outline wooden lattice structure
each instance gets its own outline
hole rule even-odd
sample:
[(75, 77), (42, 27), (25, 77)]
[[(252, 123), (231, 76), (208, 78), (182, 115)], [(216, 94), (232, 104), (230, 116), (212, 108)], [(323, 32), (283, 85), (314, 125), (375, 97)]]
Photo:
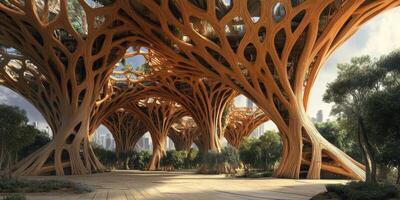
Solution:
[(126, 109), (138, 115), (145, 125), (146, 128), (150, 133), (152, 140), (153, 148), (153, 152), (152, 157), (146, 168), (148, 170), (155, 170), (160, 169), (160, 160), (165, 153), (166, 153), (165, 146), (168, 135), (168, 132), (174, 122), (186, 115), (187, 111), (178, 105), (174, 102), (170, 101), (166, 101), (159, 98), (149, 98), (147, 99), (141, 100), (136, 103), (132, 103), (130, 106), (126, 107)]
[(227, 125), (225, 129), (224, 136), (230, 145), (238, 149), (242, 141), (247, 137), (258, 127), (269, 120), (268, 116), (262, 110), (257, 108), (255, 109), (244, 107), (245, 108), (239, 107), (234, 107), (230, 113), (228, 117), (228, 121)]
[[(219, 150), (220, 113), (233, 93), (231, 87), (242, 93), (258, 105), (279, 128), (283, 144), (282, 160), (275, 174), (280, 177), (299, 178), (300, 168), (308, 170), (307, 178), (320, 179), (320, 171), (324, 170), (358, 179), (364, 179), (365, 173), (362, 166), (331, 144), (320, 135), (305, 112), (310, 92), (322, 65), (331, 54), (363, 24), (376, 15), (400, 4), (400, 0), (283, 0), (279, 1), (241, 0), (224, 1), (220, 0), (173, 1), (161, 0), (154, 1), (144, 0), (98, 1), (90, 6), (84, 0), (70, 1), (63, 0), (33, 1), (10, 0), (0, 2), (0, 43), (18, 50), (23, 56), (19, 65), (26, 71), (14, 68), (10, 87), (32, 102), (49, 122), (55, 136), (50, 143), (19, 163), (15, 175), (33, 175), (50, 172), (60, 175), (67, 173), (76, 174), (86, 174), (103, 168), (94, 155), (89, 144), (89, 135), (102, 120), (100, 116), (107, 116), (115, 111), (101, 106), (109, 98), (116, 97), (105, 107), (128, 103), (130, 98), (134, 99), (149, 86), (167, 83), (165, 89), (170, 91), (183, 107), (188, 108), (199, 127), (205, 132), (208, 149)], [(125, 50), (131, 45), (147, 46), (157, 51), (163, 57), (153, 62), (168, 63), (174, 71), (185, 72), (186, 75), (159, 76), (160, 81), (145, 85), (137, 84), (118, 93), (127, 95), (117, 95), (107, 92), (110, 88), (108, 78), (114, 66), (124, 56)], [(0, 77), (0, 82), (7, 84), (7, 78)], [(108, 115), (96, 115), (100, 109)], [(192, 92), (186, 92), (186, 87), (190, 87)], [(191, 84), (181, 83), (180, 78)], [(176, 92), (177, 85), (182, 92)]]
[(301, 0), (293, 1), (266, 1), (254, 0), (225, 2), (221, 0), (203, 1), (137, 1), (130, 1), (133, 11), (132, 16), (142, 29), (144, 37), (150, 41), (152, 45), (182, 68), (199, 70), (206, 76), (227, 84), (243, 93), (265, 111), (280, 130), (283, 142), (283, 152), (282, 159), (275, 175), (281, 177), (299, 178), (300, 168), (308, 168), (307, 178), (320, 178), (320, 171), (324, 170), (358, 179), (365, 179), (363, 166), (332, 145), (320, 135), (305, 112), (305, 108), (311, 88), (322, 65), (329, 55), (347, 39), (363, 24), (375, 15), (400, 4), (399, 0), (349, 0), (305, 1)]
[(172, 125), (168, 135), (170, 139), (174, 142), (175, 148), (178, 151), (189, 151), (197, 138), (199, 135), (198, 127), (192, 118), (182, 118), (176, 123)]
[(126, 111), (125, 109), (117, 109), (114, 113), (107, 117), (105, 121), (103, 121), (103, 125), (106, 126), (113, 136), (115, 141), (116, 147), (115, 153), (116, 151), (117, 156), (126, 154), (133, 151), (137, 142), (147, 131), (147, 129), (144, 124), (134, 113)]
[(231, 88), (219, 82), (204, 78), (200, 78), (188, 75), (184, 73), (177, 73), (170, 70), (161, 70), (153, 73), (146, 79), (150, 81), (158, 84), (154, 92), (165, 98), (174, 100), (184, 107), (190, 114), (201, 131), (208, 150), (216, 151), (220, 151), (221, 146), (220, 141), (223, 136), (222, 120), (223, 112), (228, 103), (235, 97), (237, 96), (237, 92)]

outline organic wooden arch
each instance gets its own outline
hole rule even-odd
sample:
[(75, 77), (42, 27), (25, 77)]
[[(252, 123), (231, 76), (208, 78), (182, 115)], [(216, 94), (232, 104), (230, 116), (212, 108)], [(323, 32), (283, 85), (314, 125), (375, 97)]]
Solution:
[(166, 101), (159, 98), (146, 98), (148, 99), (141, 100), (136, 103), (132, 103), (130, 106), (126, 107), (126, 109), (136, 114), (142, 120), (146, 127), (149, 131), (152, 139), (153, 145), (153, 154), (151, 159), (146, 168), (148, 170), (156, 170), (160, 168), (160, 160), (165, 154), (165, 145), (169, 130), (172, 124), (177, 120), (181, 118), (185, 115), (187, 111), (178, 105), (174, 102), (170, 101)]
[(245, 107), (234, 107), (228, 117), (228, 123), (224, 135), (229, 144), (237, 149), (239, 149), (241, 142), (247, 137), (258, 127), (269, 120), (268, 116), (262, 110), (258, 108), (254, 109)]
[(192, 118), (183, 118), (179, 120), (178, 121), (178, 122), (172, 125), (168, 135), (174, 143), (176, 151), (189, 151), (194, 142), (194, 141), (199, 135), (198, 127)]
[(205, 78), (201, 78), (190, 76), (184, 73), (177, 73), (167, 69), (156, 71), (145, 78), (147, 80), (157, 84), (156, 88), (153, 91), (150, 86), (148, 90), (152, 91), (158, 95), (168, 99), (174, 99), (188, 111), (195, 121), (200, 132), (202, 132), (206, 149), (219, 152), (221, 147), (220, 140), (223, 136), (222, 118), (224, 109), (233, 98), (237, 96), (237, 92), (231, 88), (219, 82), (213, 81)]
[[(83, 1), (79, 0), (79, 9), (83, 15), (80, 20), (82, 26), (77, 27), (72, 25), (69, 19), (70, 15), (67, 8), (67, 1), (46, 1), (42, 4), (31, 1), (3, 1), (0, 5), (0, 43), (7, 45), (18, 50), (37, 67), (37, 71), (41, 74), (41, 83), (45, 86), (37, 100), (44, 102), (46, 108), (37, 107), (49, 122), (54, 134), (52, 141), (46, 146), (20, 162), (14, 173), (16, 175), (35, 175), (53, 172), (58, 175), (64, 175), (67, 171), (71, 174), (86, 174), (103, 169), (102, 165), (98, 162), (89, 144), (88, 134), (90, 123), (90, 112), (97, 102), (97, 98), (114, 66), (122, 57), (129, 43), (136, 41), (136, 36), (129, 31), (135, 28), (133, 24), (116, 11), (120, 8), (121, 4), (116, 4), (99, 8), (92, 8)], [(21, 93), (22, 96), (31, 97), (26, 93)]]
[(133, 151), (137, 142), (147, 131), (147, 130), (143, 122), (133, 113), (129, 112), (124, 109), (118, 109), (112, 114), (103, 121), (103, 125), (106, 126), (113, 136), (115, 140), (117, 157), (122, 155)]
[(129, 2), (132, 9), (129, 13), (142, 28), (144, 37), (150, 41), (154, 47), (182, 68), (193, 69), (233, 87), (244, 94), (263, 109), (280, 129), (283, 141), (283, 156), (276, 174), (280, 177), (299, 178), (300, 168), (308, 166), (307, 178), (319, 179), (321, 169), (359, 179), (365, 179), (363, 166), (326, 141), (318, 132), (305, 112), (305, 108), (311, 88), (322, 64), (332, 52), (357, 30), (359, 26), (383, 11), (399, 5), (399, 0), (379, 0), (373, 1), (363, 0), (291, 1), (287, 0), (277, 1), (262, 1), (258, 0), (232, 1), (226, 5), (223, 0), (200, 1), (144, 1), (137, 0)]

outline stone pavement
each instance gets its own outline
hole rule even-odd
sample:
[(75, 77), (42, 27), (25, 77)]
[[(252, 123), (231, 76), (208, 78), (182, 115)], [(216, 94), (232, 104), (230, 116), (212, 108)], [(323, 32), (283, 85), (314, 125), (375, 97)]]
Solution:
[(228, 178), (223, 175), (201, 175), (188, 172), (153, 172), (131, 171), (115, 171), (110, 173), (95, 174), (86, 176), (48, 177), (34, 177), (34, 179), (65, 179), (79, 182), (87, 184), (95, 188), (94, 192), (87, 194), (51, 193), (31, 194), (27, 195), (28, 199), (37, 200), (108, 200), (198, 200), (202, 199), (207, 200), (261, 200), (259, 199), (273, 200), (308, 199), (315, 195), (325, 190), (324, 184), (331, 183), (344, 183), (344, 180), (300, 180), (269, 178), (256, 179), (234, 178)]

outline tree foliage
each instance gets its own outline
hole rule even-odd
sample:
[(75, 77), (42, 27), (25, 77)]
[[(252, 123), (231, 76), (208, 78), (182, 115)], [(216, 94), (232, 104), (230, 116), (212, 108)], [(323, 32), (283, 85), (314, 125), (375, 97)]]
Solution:
[(240, 158), (243, 163), (248, 167), (253, 168), (257, 168), (267, 170), (272, 170), (280, 158), (282, 146), (280, 138), (278, 133), (274, 131), (267, 131), (259, 138), (249, 138), (244, 141), (241, 145), (239, 150), (240, 154)]
[(18, 154), (20, 150), (34, 142), (36, 129), (32, 126), (28, 124), (28, 119), (25, 112), (17, 107), (0, 104), (0, 171), (5, 168), (9, 169), (18, 159)]
[(400, 143), (399, 137), (400, 111), (399, 101), (400, 97), (399, 91), (400, 87), (399, 77), (400, 67), (400, 51), (395, 51), (390, 54), (382, 57), (378, 60), (374, 60), (367, 56), (353, 58), (350, 63), (342, 64), (338, 64), (339, 72), (337, 79), (328, 85), (328, 89), (323, 97), (326, 102), (335, 103), (333, 109), (332, 113), (344, 121), (346, 128), (350, 131), (356, 133), (358, 142), (366, 165), (367, 173), (367, 181), (376, 182), (376, 167), (377, 163), (395, 166), (399, 166), (398, 160), (399, 160), (398, 154)]

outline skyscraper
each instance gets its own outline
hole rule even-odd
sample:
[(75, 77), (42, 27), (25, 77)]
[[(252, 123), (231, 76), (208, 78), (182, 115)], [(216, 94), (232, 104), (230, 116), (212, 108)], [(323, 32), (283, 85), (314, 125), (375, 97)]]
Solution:
[(316, 115), (316, 122), (320, 123), (323, 122), (323, 111), (322, 110), (318, 110), (317, 114)]

